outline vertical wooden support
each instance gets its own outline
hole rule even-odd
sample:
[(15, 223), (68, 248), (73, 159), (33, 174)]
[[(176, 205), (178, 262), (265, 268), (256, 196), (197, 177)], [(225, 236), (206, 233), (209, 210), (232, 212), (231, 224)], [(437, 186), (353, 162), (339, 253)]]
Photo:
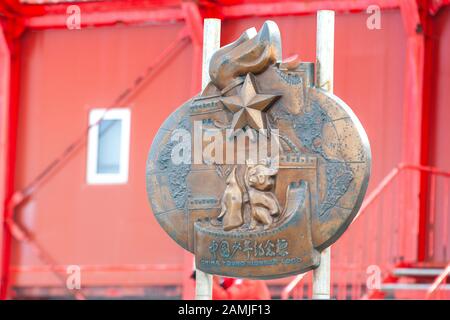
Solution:
[[(186, 28), (189, 34), (192, 45), (193, 52), (191, 82), (190, 87), (191, 95), (194, 96), (201, 90), (202, 62), (202, 55), (203, 45), (202, 41), (203, 27), (203, 19), (197, 4), (193, 2), (182, 2), (181, 7), (184, 14), (186, 24)], [(195, 298), (195, 282), (191, 278), (192, 272), (195, 268), (194, 256), (191, 252), (185, 251), (183, 253), (183, 278), (182, 287), (183, 285), (182, 298), (185, 300), (189, 300)]]
[(202, 91), (210, 81), (209, 70), (209, 66), (212, 55), (220, 48), (220, 43), (221, 23), (220, 19), (204, 19), (203, 49), (202, 79)]
[[(333, 88), (334, 53), (334, 34), (335, 12), (328, 10), (319, 10), (317, 14), (316, 52), (316, 86), (333, 93)], [(313, 299), (330, 299), (330, 290), (331, 248), (329, 247), (322, 251), (320, 266), (313, 271)]]
[[(205, 19), (204, 22), (203, 45), (203, 53), (202, 76), (202, 91), (210, 81), (209, 72), (209, 63), (214, 52), (220, 48), (220, 39), (221, 21), (218, 19)], [(212, 275), (203, 272), (197, 269), (196, 272), (196, 300), (212, 300), (212, 288), (213, 282)]]

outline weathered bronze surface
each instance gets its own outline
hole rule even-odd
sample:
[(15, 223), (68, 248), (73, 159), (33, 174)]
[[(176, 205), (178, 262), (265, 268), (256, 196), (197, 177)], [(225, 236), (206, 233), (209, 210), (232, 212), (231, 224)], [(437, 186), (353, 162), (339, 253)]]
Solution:
[[(202, 93), (179, 107), (164, 123), (158, 132), (150, 150), (147, 166), (147, 191), (154, 214), (163, 228), (179, 245), (195, 254), (197, 268), (209, 273), (235, 277), (266, 279), (281, 277), (304, 272), (320, 265), (320, 251), (334, 243), (346, 229), (360, 208), (368, 183), (370, 172), (370, 149), (367, 137), (361, 124), (348, 106), (336, 96), (314, 86), (314, 64), (295, 60), (281, 61), (281, 44), (279, 30), (275, 23), (268, 21), (252, 39), (246, 32), (236, 41), (218, 50), (211, 59), (210, 70), (211, 81)], [(190, 141), (181, 148), (180, 132), (189, 133)], [(174, 155), (179, 155), (190, 161), (174, 162)], [(202, 149), (199, 157), (195, 150)]]

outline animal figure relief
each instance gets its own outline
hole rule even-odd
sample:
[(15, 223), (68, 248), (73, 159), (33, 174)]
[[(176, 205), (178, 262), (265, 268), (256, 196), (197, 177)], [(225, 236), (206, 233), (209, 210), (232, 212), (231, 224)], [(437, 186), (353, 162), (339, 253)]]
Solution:
[(244, 207), (248, 206), (250, 210), (250, 218), (249, 229), (252, 230), (259, 224), (263, 225), (265, 230), (271, 226), (276, 218), (282, 216), (281, 207), (273, 191), (275, 183), (275, 176), (279, 171), (269, 166), (267, 161), (256, 164), (247, 164), (244, 175), (244, 182), (245, 188), (241, 188), (237, 178), (236, 167), (233, 168), (226, 181), (227, 185), (221, 201), (221, 211), (217, 219), (222, 221), (224, 231), (229, 231), (244, 225)]
[(237, 181), (236, 176), (236, 167), (234, 167), (232, 171), (228, 177), (226, 181), (227, 186), (224, 192), (221, 202), (221, 211), (217, 219), (219, 220), (223, 219), (223, 227), (225, 231), (229, 231), (236, 228), (240, 227), (244, 223), (243, 212), (243, 193)]
[(254, 165), (248, 165), (245, 174), (245, 182), (247, 190), (251, 212), (251, 216), (250, 229), (255, 229), (258, 223), (263, 225), (264, 229), (268, 229), (272, 224), (275, 218), (279, 216), (281, 212), (281, 209), (278, 201), (275, 195), (272, 191), (275, 183), (275, 176), (278, 172), (278, 170), (270, 167), (265, 163)]

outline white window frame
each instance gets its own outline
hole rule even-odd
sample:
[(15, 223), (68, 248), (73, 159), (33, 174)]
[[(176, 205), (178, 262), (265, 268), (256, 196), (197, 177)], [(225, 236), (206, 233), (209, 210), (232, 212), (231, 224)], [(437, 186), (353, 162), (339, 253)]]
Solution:
[[(129, 151), (130, 147), (130, 127), (131, 113), (129, 108), (113, 108), (108, 110), (104, 108), (96, 108), (89, 111), (89, 125), (92, 126), (89, 130), (88, 136), (86, 180), (88, 184), (124, 184), (128, 182)], [(99, 130), (99, 120), (121, 120), (120, 167), (119, 173), (97, 173)]]

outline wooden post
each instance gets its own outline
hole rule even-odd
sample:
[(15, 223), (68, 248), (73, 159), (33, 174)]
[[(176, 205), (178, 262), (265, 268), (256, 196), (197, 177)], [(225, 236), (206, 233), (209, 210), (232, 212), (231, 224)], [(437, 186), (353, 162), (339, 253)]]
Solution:
[[(334, 53), (334, 34), (335, 12), (328, 10), (319, 10), (317, 14), (316, 52), (316, 86), (333, 93), (333, 88)], [(313, 299), (330, 299), (330, 290), (331, 248), (329, 247), (322, 251), (320, 266), (313, 271)]]
[(219, 19), (204, 19), (203, 49), (202, 77), (202, 91), (210, 81), (209, 70), (209, 66), (212, 55), (220, 48), (221, 21), (220, 19)]
[[(210, 81), (209, 72), (209, 63), (214, 52), (220, 48), (220, 41), (221, 23), (220, 19), (204, 19), (203, 49), (202, 78), (202, 91)], [(196, 272), (196, 292), (195, 296), (196, 300), (212, 300), (212, 288), (213, 282), (212, 275), (203, 272), (197, 269)]]

